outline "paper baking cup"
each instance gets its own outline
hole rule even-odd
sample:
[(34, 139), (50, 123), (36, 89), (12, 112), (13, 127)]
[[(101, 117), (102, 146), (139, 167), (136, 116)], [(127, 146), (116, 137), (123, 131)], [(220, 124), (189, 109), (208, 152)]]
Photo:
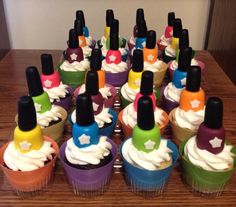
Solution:
[(127, 82), (128, 78), (128, 76), (129, 70), (127, 70), (122, 72), (116, 73), (114, 73), (106, 72), (106, 83), (107, 83), (116, 87), (120, 87), (125, 83)]
[(111, 152), (113, 156), (113, 160), (104, 166), (95, 169), (87, 170), (83, 170), (71, 167), (65, 161), (65, 154), (66, 142), (64, 142), (60, 148), (60, 152), (59, 157), (62, 164), (69, 183), (72, 187), (75, 195), (90, 196), (99, 195), (103, 193), (106, 188), (107, 183), (108, 184), (112, 174), (113, 165), (116, 159), (117, 153), (117, 151), (116, 144), (110, 139), (107, 140), (112, 144), (112, 148)]
[(139, 168), (139, 167), (133, 165), (127, 161), (126, 160), (123, 156), (123, 154), (122, 149), (124, 144), (127, 140), (121, 144), (120, 151), (121, 157), (123, 161), (123, 165), (125, 172), (126, 178), (129, 183), (131, 186), (132, 191), (142, 195), (145, 196), (154, 196), (162, 194), (165, 187), (169, 178), (178, 158), (178, 150), (174, 143), (169, 140), (168, 139), (167, 145), (172, 151), (172, 165), (164, 169), (153, 171)]
[(172, 57), (165, 54), (165, 48), (162, 52), (162, 58), (165, 63), (167, 63), (171, 61), (176, 59), (176, 56)]
[(169, 117), (170, 125), (172, 130), (173, 140), (175, 143), (176, 144), (179, 146), (181, 142), (185, 140), (186, 139), (188, 139), (193, 136), (197, 134), (197, 130), (192, 130), (185, 128), (183, 128), (177, 125), (174, 118), (174, 114), (176, 109), (174, 109), (169, 113)]
[[(124, 135), (124, 139), (126, 139), (132, 136), (132, 130), (134, 129), (124, 123), (122, 118), (123, 114), (123, 110), (121, 110), (118, 115), (118, 120), (120, 121), (122, 129)], [(160, 127), (160, 131), (161, 135), (163, 135), (166, 127), (169, 122), (169, 118), (167, 113), (164, 110), (162, 114), (164, 116), (165, 120), (165, 121), (162, 126), (158, 126)]]
[(160, 70), (153, 73), (154, 77), (154, 84), (156, 88), (157, 86), (157, 88), (161, 86), (167, 70), (167, 64), (163, 62), (162, 62)]
[(171, 111), (175, 108), (179, 106), (179, 103), (175, 101), (172, 101), (166, 98), (165, 96), (165, 92), (164, 92), (167, 86), (163, 87), (162, 87), (161, 91), (162, 101), (162, 107), (169, 115), (170, 111)]
[(44, 166), (38, 169), (30, 171), (14, 171), (4, 166), (4, 162), (3, 157), (5, 151), (7, 147), (10, 142), (7, 143), (1, 147), (0, 152), (0, 166), (6, 178), (12, 187), (16, 192), (19, 196), (25, 197), (30, 196), (37, 195), (41, 193), (47, 189), (47, 186), (53, 174), (53, 170), (58, 155), (59, 149), (57, 144), (55, 141), (48, 137), (44, 136), (44, 139), (51, 142), (53, 147), (56, 151), (53, 159)]
[(234, 161), (234, 168), (230, 170), (228, 170), (221, 172), (214, 172), (206, 170), (192, 164), (184, 154), (184, 147), (187, 141), (186, 139), (185, 141), (180, 144), (179, 150), (181, 158), (181, 162), (183, 170), (183, 178), (186, 183), (192, 188), (193, 192), (198, 194), (199, 192), (203, 194), (209, 195), (218, 196), (221, 194), (224, 189), (225, 186), (230, 179), (232, 175), (235, 170), (236, 162), (236, 148), (234, 147), (231, 152), (235, 154)]

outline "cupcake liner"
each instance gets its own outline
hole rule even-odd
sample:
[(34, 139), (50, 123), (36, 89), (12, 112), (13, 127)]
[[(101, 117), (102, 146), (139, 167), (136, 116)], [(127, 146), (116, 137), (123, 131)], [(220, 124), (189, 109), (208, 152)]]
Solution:
[(106, 83), (107, 83), (116, 87), (120, 87), (121, 86), (125, 83), (127, 82), (129, 70), (127, 70), (122, 72), (116, 73), (106, 72)]
[(176, 144), (179, 146), (181, 142), (185, 140), (186, 139), (188, 139), (193, 136), (197, 134), (197, 130), (192, 130), (185, 128), (183, 128), (177, 125), (174, 118), (174, 114), (176, 109), (174, 109), (169, 113), (169, 117), (170, 125), (172, 130), (173, 140), (175, 143)]
[(164, 169), (154, 171), (143, 169), (140, 168), (129, 163), (123, 156), (122, 150), (124, 142), (121, 144), (120, 151), (121, 157), (123, 161), (123, 166), (125, 171), (126, 177), (128, 181), (131, 185), (131, 187), (134, 192), (138, 192), (146, 196), (149, 194), (153, 195), (157, 195), (162, 193), (165, 187), (178, 158), (178, 150), (176, 146), (169, 140), (168, 139), (167, 145), (172, 151), (172, 164), (168, 167)]
[(163, 62), (162, 65), (161, 69), (160, 70), (153, 73), (154, 77), (154, 84), (156, 88), (157, 86), (157, 88), (161, 86), (162, 83), (166, 73), (167, 69), (167, 64)]
[(110, 139), (107, 140), (112, 144), (112, 148), (111, 152), (113, 156), (113, 160), (104, 166), (95, 169), (85, 170), (74, 168), (68, 165), (65, 161), (65, 154), (66, 142), (64, 142), (60, 148), (60, 152), (59, 157), (62, 164), (69, 183), (73, 188), (74, 194), (79, 195), (83, 195), (87, 196), (91, 195), (95, 195), (103, 193), (105, 185), (109, 182), (110, 178), (111, 178), (113, 165), (115, 161), (117, 153), (117, 151), (116, 144)]
[(167, 86), (166, 86), (161, 89), (162, 93), (161, 91), (162, 97), (162, 106), (165, 111), (169, 114), (170, 112), (171, 111), (175, 108), (179, 106), (179, 103), (175, 101), (172, 101), (166, 98), (165, 96), (165, 92), (164, 92)]
[[(199, 192), (205, 194), (210, 194), (214, 196), (217, 196), (221, 194), (225, 186), (230, 179), (236, 167), (236, 157), (234, 157), (234, 168), (232, 169), (221, 172), (214, 172), (206, 170), (192, 164), (184, 154), (184, 148), (187, 141), (186, 139), (185, 141), (180, 144), (179, 151), (181, 158), (181, 162), (183, 170), (183, 177), (186, 183), (191, 186), (194, 192)], [(232, 154), (233, 152), (236, 156), (236, 149), (235, 146), (232, 150)], [(231, 143), (227, 143), (225, 144), (229, 144)]]
[(121, 92), (119, 92), (119, 95), (121, 99), (121, 107), (122, 109), (129, 105), (129, 104), (133, 102), (126, 99), (122, 96)]
[(52, 176), (53, 169), (55, 165), (59, 150), (58, 146), (55, 141), (48, 137), (44, 136), (44, 139), (51, 142), (53, 147), (56, 151), (53, 159), (44, 166), (38, 169), (30, 171), (14, 171), (5, 166), (4, 167), (4, 162), (3, 157), (5, 150), (10, 142), (7, 143), (1, 147), (0, 152), (0, 166), (6, 178), (18, 195), (21, 196), (26, 197), (24, 196), (29, 196), (40, 193), (46, 190), (46, 188)]
[[(123, 114), (123, 110), (121, 110), (118, 115), (118, 119), (121, 124), (122, 130), (124, 135), (124, 139), (126, 139), (132, 136), (132, 130), (134, 129), (124, 123), (123, 119), (122, 118)], [(169, 118), (167, 113), (163, 111), (163, 115), (162, 113), (163, 117), (164, 115), (165, 121), (161, 127), (160, 126), (160, 131), (161, 135), (163, 135), (166, 127), (169, 121)]]
[(165, 48), (162, 52), (162, 58), (165, 63), (167, 63), (171, 61), (176, 59), (176, 56), (172, 57), (165, 54)]

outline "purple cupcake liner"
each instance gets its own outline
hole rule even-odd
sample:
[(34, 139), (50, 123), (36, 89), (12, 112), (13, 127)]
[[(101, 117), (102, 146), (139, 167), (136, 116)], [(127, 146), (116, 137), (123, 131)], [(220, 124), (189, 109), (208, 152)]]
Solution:
[(110, 73), (106, 72), (106, 83), (110, 84), (116, 87), (120, 87), (125, 83), (127, 82), (128, 78), (128, 76), (129, 70), (127, 70), (122, 72), (116, 73)]
[(60, 100), (59, 102), (55, 101), (52, 103), (55, 105), (63, 107), (67, 112), (69, 110), (72, 103), (73, 89), (72, 87), (68, 87), (67, 90), (68, 90), (70, 95), (66, 98)]

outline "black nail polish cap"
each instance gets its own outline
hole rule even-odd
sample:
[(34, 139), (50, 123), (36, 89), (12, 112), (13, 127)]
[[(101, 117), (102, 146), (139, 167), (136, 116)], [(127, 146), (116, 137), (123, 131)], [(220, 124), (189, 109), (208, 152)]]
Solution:
[(142, 21), (141, 20), (137, 26), (138, 34), (136, 35), (140, 38), (143, 38), (147, 36), (147, 29), (146, 22), (147, 21), (143, 20)]
[(147, 95), (147, 96), (152, 94), (153, 92), (153, 72), (149, 71), (144, 71), (142, 74), (141, 82), (140, 93), (143, 95)]
[(119, 35), (119, 20), (115, 19), (112, 21), (110, 32), (110, 34), (115, 34)]
[(83, 28), (82, 21), (78, 19), (77, 18), (74, 22), (74, 29), (78, 37), (79, 36), (83, 36)]
[(135, 49), (133, 55), (132, 70), (135, 72), (142, 72), (143, 70), (143, 51), (139, 49)]
[(102, 62), (101, 58), (102, 56), (101, 49), (96, 48), (92, 50), (91, 58), (90, 67), (92, 71), (99, 71), (101, 68)]
[(192, 92), (198, 92), (200, 88), (201, 78), (201, 68), (198, 66), (190, 66), (190, 67), (187, 71), (187, 77), (186, 86), (186, 90)]
[(86, 93), (92, 96), (97, 95), (98, 95), (99, 91), (98, 76), (97, 71), (91, 71), (91, 70), (87, 72), (86, 77), (86, 83), (85, 85), (86, 89)]
[(192, 49), (191, 47), (187, 47), (185, 48), (180, 50), (179, 54), (178, 65), (178, 69), (181, 71), (185, 72), (189, 69), (191, 65), (192, 53)]
[(118, 50), (119, 48), (119, 39), (118, 34), (110, 34), (110, 50)]
[(139, 8), (138, 10), (137, 8), (136, 15), (136, 25), (138, 25), (138, 23), (142, 20), (144, 20), (144, 12), (143, 8)]
[(179, 38), (181, 34), (182, 30), (182, 23), (181, 19), (178, 18), (174, 20), (173, 31), (173, 37)]
[(175, 18), (175, 13), (173, 12), (169, 12), (168, 15), (168, 26), (173, 26)]
[(78, 36), (75, 30), (74, 29), (70, 29), (69, 34), (69, 48), (74, 49), (79, 47)]
[(107, 11), (106, 9), (106, 25), (107, 27), (111, 27), (112, 22), (114, 19), (114, 14), (112, 9), (108, 9)]
[(50, 54), (42, 54), (41, 57), (41, 61), (42, 71), (43, 75), (52, 75), (54, 72), (53, 62), (52, 55)]
[(150, 49), (154, 49), (156, 46), (156, 32), (153, 30), (149, 30), (151, 31), (148, 31), (147, 35), (146, 48)]
[(185, 48), (188, 47), (189, 47), (189, 34), (187, 29), (183, 29), (180, 36), (179, 43), (179, 48), (180, 50)]
[(85, 27), (85, 21), (84, 14), (82, 10), (77, 10), (76, 13), (76, 19), (80, 20), (82, 22), (82, 26)]

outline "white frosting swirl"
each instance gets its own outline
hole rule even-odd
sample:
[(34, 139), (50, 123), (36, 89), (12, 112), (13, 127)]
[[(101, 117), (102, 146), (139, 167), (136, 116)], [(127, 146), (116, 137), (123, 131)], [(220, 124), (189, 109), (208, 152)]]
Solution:
[(132, 102), (134, 101), (135, 97), (140, 90), (141, 89), (133, 89), (129, 87), (128, 83), (125, 83), (121, 88), (121, 93), (124, 98), (129, 101)]
[(98, 165), (102, 159), (103, 159), (111, 153), (110, 150), (112, 149), (112, 145), (107, 141), (107, 137), (105, 136), (101, 136), (99, 141), (97, 145), (92, 145), (88, 147), (83, 148), (79, 148), (74, 144), (73, 139), (74, 138), (70, 138), (67, 142), (65, 153), (66, 158), (71, 164), (80, 165), (88, 165), (86, 164)]
[(54, 105), (52, 105), (51, 110), (41, 114), (40, 113), (36, 113), (37, 117), (37, 123), (42, 127), (40, 128), (44, 128), (48, 126), (49, 126), (50, 122), (53, 121), (58, 121), (61, 117), (62, 119), (62, 116), (60, 112), (61, 111), (61, 107)]
[(144, 70), (147, 70), (153, 72), (153, 73), (158, 72), (164, 69), (165, 68), (165, 64), (164, 62), (160, 60), (156, 60), (153, 64), (149, 64), (151, 63), (145, 61), (144, 64)]
[(105, 61), (107, 60), (103, 60), (102, 63), (102, 69), (107, 72), (114, 73), (124, 72), (124, 71), (128, 70), (128, 66), (127, 63), (122, 61), (118, 64), (113, 63), (109, 64)]
[[(134, 109), (134, 103), (132, 103), (130, 104), (124, 108), (123, 112), (122, 119), (124, 123), (132, 128), (137, 124), (137, 113)], [(156, 110), (154, 112), (155, 123), (159, 125), (159, 126), (163, 125), (163, 123), (165, 120), (164, 116), (162, 115), (164, 111), (162, 109), (158, 108), (156, 108)]]
[(180, 96), (180, 95), (182, 91), (185, 88), (176, 88), (174, 84), (171, 81), (166, 87), (164, 91), (164, 94), (165, 98), (173, 102), (178, 102), (179, 104)]
[(182, 128), (186, 128), (192, 130), (197, 130), (199, 126), (203, 121), (204, 120), (205, 108), (203, 110), (195, 111), (191, 110), (187, 111), (187, 112), (181, 109), (179, 108), (181, 107), (177, 107), (175, 111), (174, 117), (177, 124), (178, 125), (182, 127)]
[(168, 45), (165, 49), (165, 55), (172, 57), (175, 57), (176, 55), (176, 50), (171, 47), (171, 45)]
[(43, 87), (44, 91), (46, 91), (49, 96), (51, 104), (52, 103), (55, 101), (59, 102), (60, 100), (60, 98), (65, 98), (68, 93), (69, 93), (68, 89), (68, 85), (66, 85), (61, 82), (60, 81), (60, 85), (56, 87), (51, 88), (49, 89), (44, 87), (44, 89)]
[(106, 48), (106, 43), (107, 39), (104, 35), (101, 37), (100, 44), (102, 47), (102, 48)]
[(172, 161), (172, 159), (171, 155), (172, 151), (167, 146), (167, 140), (163, 139), (161, 139), (159, 148), (148, 153), (141, 151), (137, 150), (133, 144), (132, 139), (128, 139), (124, 144), (122, 150), (123, 157), (124, 157), (126, 161), (135, 166), (148, 170), (158, 170), (160, 167), (162, 163)]
[(91, 46), (92, 46), (93, 40), (94, 39), (90, 36), (86, 37), (85, 36), (86, 44), (86, 45)]
[(84, 58), (87, 58), (91, 56), (92, 49), (88, 46), (84, 46), (86, 47), (82, 47), (83, 53)]
[(236, 155), (231, 152), (231, 149), (234, 147), (231, 145), (224, 145), (223, 151), (217, 154), (213, 154), (213, 153), (206, 151), (208, 150), (199, 149), (196, 142), (196, 136), (193, 136), (193, 137), (189, 139), (185, 145), (184, 151), (184, 155), (188, 158), (191, 163), (205, 170), (216, 172), (217, 171), (223, 171), (229, 169), (229, 167), (233, 165), (234, 161), (233, 157)]
[(70, 63), (66, 60), (64, 61), (60, 67), (61, 70), (65, 71), (74, 72), (81, 71), (85, 71), (89, 69), (90, 64), (88, 60), (89, 59), (84, 59), (84, 60), (79, 62), (75, 61), (72, 63)]
[[(173, 70), (177, 69), (178, 67), (178, 62), (175, 60), (173, 60), (170, 65), (170, 69)], [(191, 61), (191, 66), (197, 66), (198, 64), (197, 60), (193, 58)]]
[(160, 41), (161, 39), (160, 44), (166, 46), (170, 45), (171, 41), (172, 38), (166, 38), (165, 35), (162, 35), (160, 39)]
[(32, 150), (26, 153), (22, 153), (19, 151), (15, 149), (14, 143), (13, 141), (8, 144), (8, 145), (4, 153), (3, 159), (8, 168), (12, 169), (14, 171), (29, 171), (34, 170), (40, 168), (44, 166), (46, 161), (51, 160), (53, 159), (52, 155), (55, 153), (55, 149), (51, 146), (51, 142), (47, 141), (44, 141), (42, 147), (38, 150)]
[[(119, 48), (119, 50), (122, 56), (127, 55), (128, 52), (127, 51), (125, 48)], [(101, 50), (102, 50), (102, 56), (105, 57), (106, 57), (106, 55), (108, 51), (108, 48), (107, 50), (104, 46)]]

